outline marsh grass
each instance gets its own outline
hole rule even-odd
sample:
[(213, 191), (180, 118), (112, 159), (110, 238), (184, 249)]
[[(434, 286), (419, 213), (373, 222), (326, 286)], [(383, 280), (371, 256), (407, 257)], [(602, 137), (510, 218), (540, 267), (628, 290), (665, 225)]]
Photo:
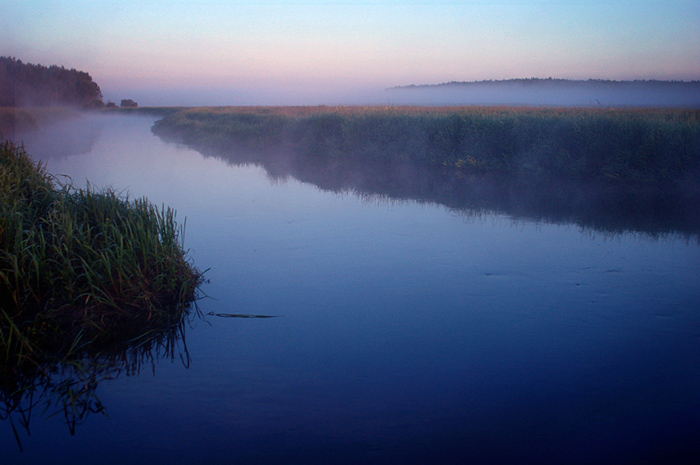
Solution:
[(264, 167), (272, 178), (291, 176), (324, 189), (434, 202), (456, 209), (492, 210), (514, 216), (575, 223), (603, 231), (643, 231), (654, 235), (678, 230), (696, 236), (700, 230), (697, 214), (700, 203), (700, 110), (651, 108), (455, 107), (368, 106), (322, 107), (223, 107), (183, 109), (156, 122), (151, 131), (166, 140), (173, 140), (235, 164), (255, 163)]
[(195, 146), (222, 149), (268, 150), (270, 146), (283, 146), (311, 159), (318, 158), (351, 164), (361, 162), (366, 165), (409, 162), (417, 166), (438, 167), (451, 174), (492, 173), (532, 184), (544, 179), (555, 179), (602, 182), (615, 185), (651, 185), (681, 182), (700, 173), (700, 110), (623, 108), (619, 109), (589, 108), (489, 107), (219, 107), (186, 109), (167, 116), (154, 124), (153, 133)]
[(0, 144), (0, 371), (33, 373), (49, 361), (68, 361), (88, 352), (93, 353), (135, 341), (178, 323), (189, 313), (203, 279), (202, 275), (188, 260), (181, 240), (183, 231), (175, 222), (175, 212), (167, 207), (156, 208), (145, 199), (130, 200), (111, 190), (77, 189), (69, 185), (59, 185), (43, 166), (35, 164), (23, 149), (6, 140)]

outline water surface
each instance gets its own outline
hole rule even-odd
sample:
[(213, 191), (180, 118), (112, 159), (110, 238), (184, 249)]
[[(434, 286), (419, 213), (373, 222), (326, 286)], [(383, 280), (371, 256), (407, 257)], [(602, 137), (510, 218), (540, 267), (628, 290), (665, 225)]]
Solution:
[(428, 203), (325, 191), (292, 178), (269, 177), (261, 166), (227, 164), (224, 160), (159, 140), (149, 132), (153, 118), (108, 116), (87, 118), (53, 130), (77, 135), (89, 125), (92, 145), (54, 148), (27, 135), (27, 148), (55, 174), (68, 175), (76, 185), (108, 186), (176, 208), (180, 222), (187, 218), (185, 241), (198, 268), (210, 268), (201, 312), (277, 315), (269, 320), (208, 317), (196, 321), (185, 337), (192, 363), (162, 361), (138, 374), (101, 382), (97, 392), (110, 415), (93, 414), (71, 434), (59, 417), (45, 419), (37, 412), (30, 425), (31, 435), (21, 434), (24, 451), (20, 453), (8, 421), (0, 421), (0, 442), (11, 463), (153, 463), (398, 463), (532, 462), (601, 463), (689, 460), (699, 451), (700, 413), (700, 249), (696, 239), (678, 235), (612, 234), (565, 224), (551, 224), (489, 212), (471, 213)]

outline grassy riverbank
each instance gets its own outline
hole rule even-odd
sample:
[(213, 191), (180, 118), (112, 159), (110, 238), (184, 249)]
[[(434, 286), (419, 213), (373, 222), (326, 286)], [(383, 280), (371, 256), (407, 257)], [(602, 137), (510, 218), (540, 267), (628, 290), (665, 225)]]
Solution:
[(110, 191), (98, 191), (58, 185), (42, 166), (34, 163), (23, 148), (3, 140), (0, 144), (0, 371), (13, 371), (37, 368), (47, 359), (60, 360), (134, 341), (179, 323), (188, 312), (203, 278), (187, 259), (181, 240), (181, 230), (175, 222), (175, 212), (168, 208), (157, 208), (144, 199), (130, 200)]
[(223, 107), (186, 109), (157, 120), (152, 131), (166, 140), (173, 140), (236, 164), (256, 163), (264, 167), (272, 178), (291, 176), (329, 190), (438, 203), (458, 210), (493, 211), (517, 217), (577, 224), (606, 232), (640, 231), (654, 235), (675, 232), (696, 236), (700, 231), (697, 212), (700, 207), (700, 111), (669, 109), (538, 108), (482, 107)]
[(686, 182), (700, 173), (700, 110), (556, 108), (457, 107), (223, 107), (188, 109), (171, 114), (156, 123), (153, 132), (198, 147), (260, 151), (275, 147), (291, 149), (306, 156), (367, 165), (406, 162), (419, 166), (439, 166), (451, 173), (492, 173), (527, 182), (536, 182), (543, 179), (559, 179), (643, 186)]

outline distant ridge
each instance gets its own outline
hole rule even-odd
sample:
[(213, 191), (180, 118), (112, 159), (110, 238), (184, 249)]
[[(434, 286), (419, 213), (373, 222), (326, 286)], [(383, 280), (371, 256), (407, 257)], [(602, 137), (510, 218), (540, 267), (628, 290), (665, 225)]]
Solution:
[(620, 81), (600, 79), (577, 80), (559, 79), (551, 78), (527, 78), (500, 80), (454, 81), (437, 84), (415, 84), (386, 88), (385, 93), (392, 103), (423, 104), (433, 105), (446, 104), (506, 104), (539, 105), (598, 105), (700, 107), (700, 80), (687, 81), (679, 80), (624, 80)]
[(386, 90), (398, 89), (429, 88), (455, 86), (518, 84), (525, 85), (563, 85), (586, 86), (594, 85), (613, 86), (626, 86), (632, 84), (637, 85), (642, 84), (654, 86), (700, 86), (700, 80), (693, 80), (689, 81), (679, 80), (615, 80), (597, 79), (579, 80), (561, 79), (549, 77), (550, 78), (521, 78), (501, 80), (459, 81), (452, 81), (436, 84), (414, 84), (390, 87)]

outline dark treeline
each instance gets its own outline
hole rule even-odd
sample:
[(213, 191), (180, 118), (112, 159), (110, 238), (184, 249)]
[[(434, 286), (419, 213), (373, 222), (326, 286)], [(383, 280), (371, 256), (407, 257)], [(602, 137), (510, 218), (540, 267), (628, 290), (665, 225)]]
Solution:
[(53, 65), (48, 67), (43, 65), (24, 63), (16, 58), (2, 56), (0, 60), (0, 107), (45, 106), (75, 106), (83, 108), (99, 108), (104, 107), (103, 97), (100, 88), (88, 73), (74, 69), (67, 69), (62, 66)]

